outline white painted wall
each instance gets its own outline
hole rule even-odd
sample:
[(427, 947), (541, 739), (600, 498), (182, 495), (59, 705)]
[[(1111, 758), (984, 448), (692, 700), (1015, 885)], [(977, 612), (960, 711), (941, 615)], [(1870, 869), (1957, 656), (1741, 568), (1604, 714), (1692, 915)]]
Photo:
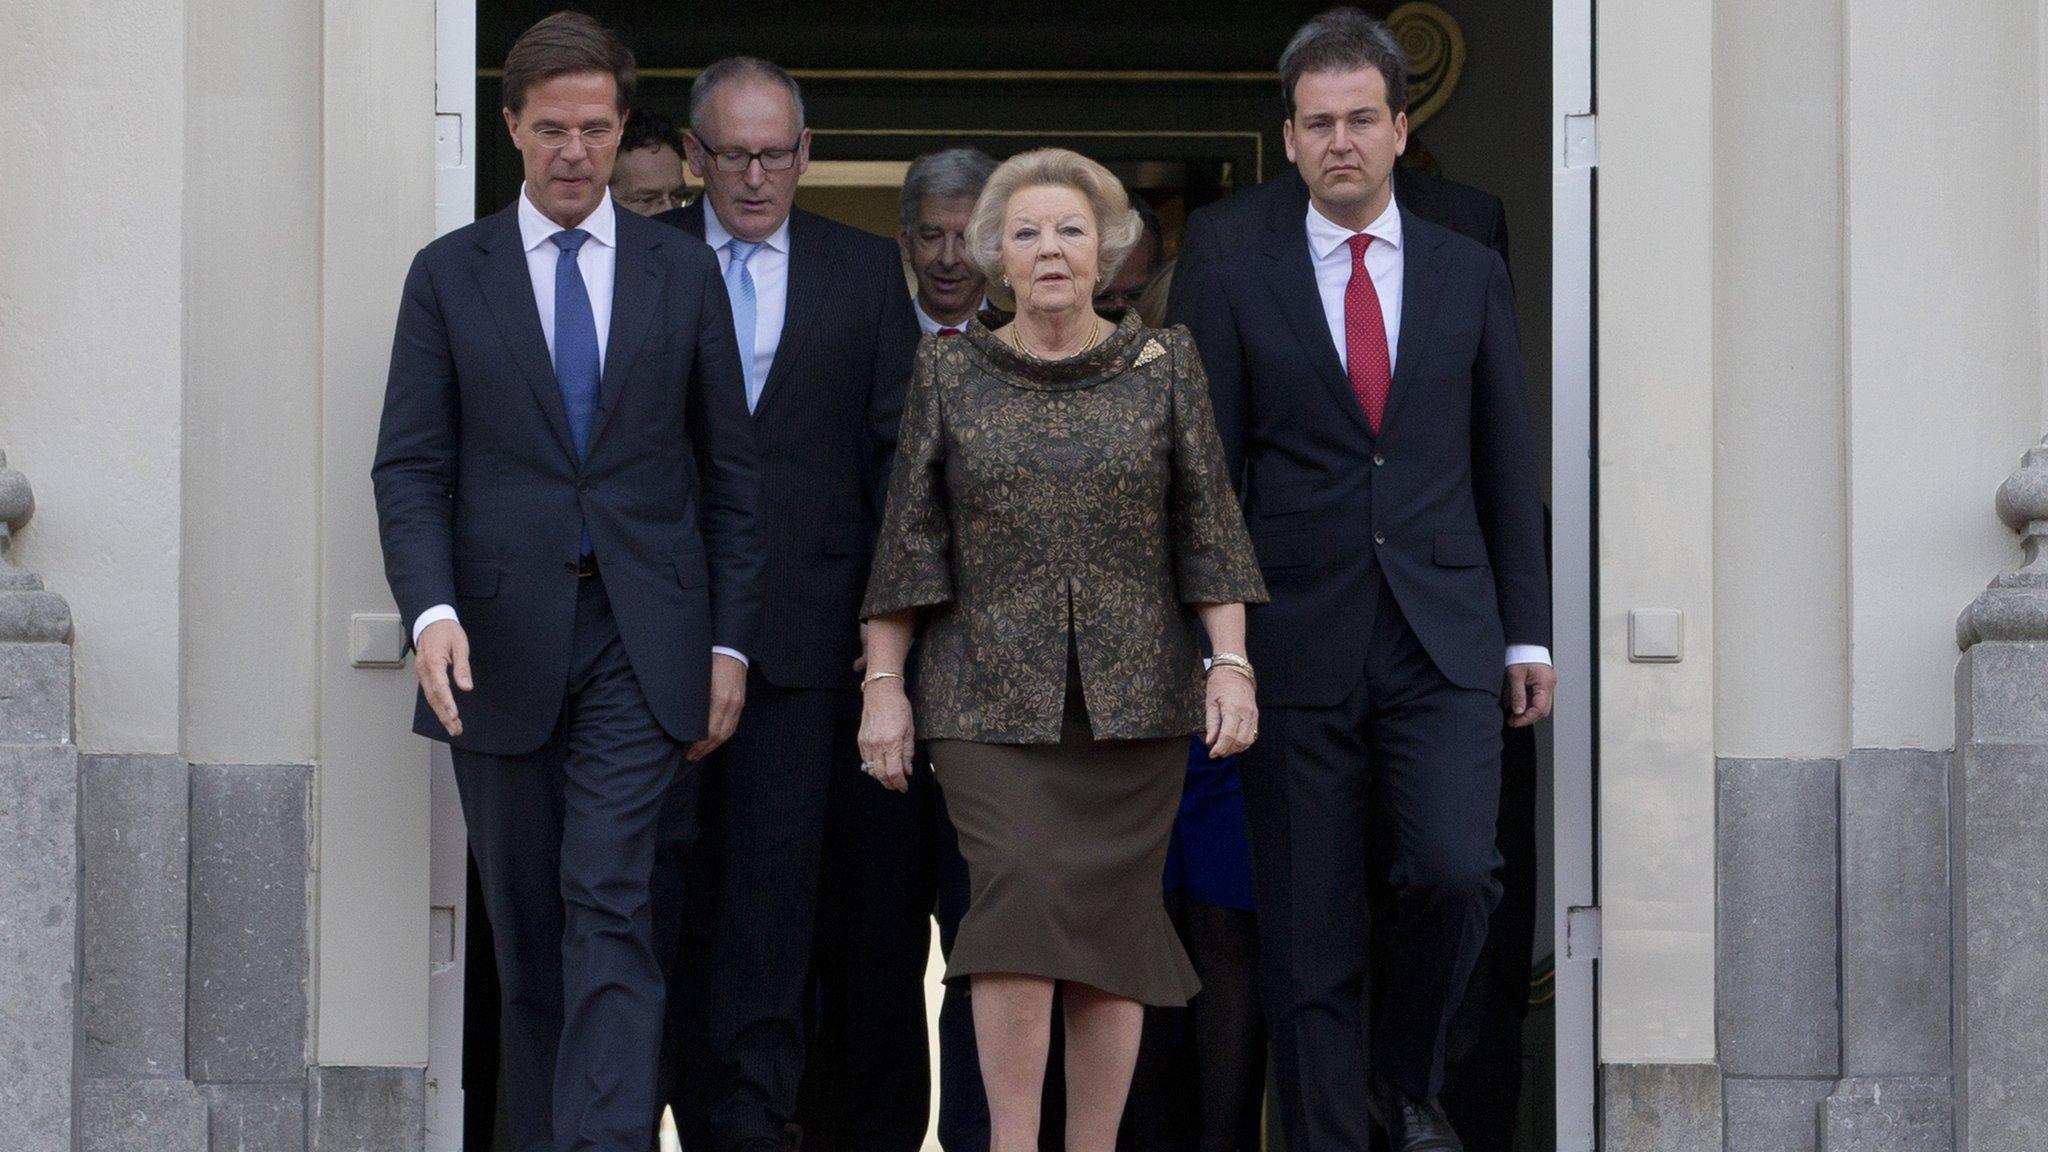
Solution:
[[(1708, 1062), (1714, 1058), (1713, 760), (1715, 597), (1713, 574), (1713, 400), (1712, 7), (1679, 0), (1652, 0), (1600, 9), (1597, 60), (1601, 150), (1598, 183), (1599, 626), (1601, 795), (1599, 799), (1602, 938), (1600, 1057), (1608, 1062)], [(1634, 607), (1680, 608), (1686, 615), (1685, 660), (1677, 665), (1633, 665), (1626, 658), (1627, 612)]]
[(324, 0), (322, 343), (320, 689), (317, 916), (316, 1059), (320, 1064), (425, 1065), (427, 1058), (429, 815), (428, 744), (410, 733), (412, 672), (348, 667), (348, 615), (393, 610), (382, 570), (369, 475), (400, 289), (412, 255), (434, 235), (434, 8), (427, 0)]
[(307, 764), (316, 752), (320, 429), (320, 11), (316, 5), (249, 0), (188, 0), (185, 291), (183, 555), (184, 754), (196, 762)]
[(1906, 17), (1897, 3), (1847, 0), (1844, 25), (1845, 225), (1850, 532), (1849, 605), (1852, 630), (1853, 744), (1864, 747), (1949, 748), (1953, 742), (1954, 619), (1988, 580), (2017, 561), (2016, 541), (1994, 516), (1991, 495), (2042, 431), (2040, 0), (1962, 0), (1943, 9), (1938, 24)]
[(184, 3), (129, 0), (0, 0), (0, 122), (9, 126), (10, 144), (0, 171), (0, 445), (11, 465), (29, 476), (39, 508), (12, 555), (69, 600), (76, 625), (78, 742), (85, 752), (177, 752), (180, 684), (181, 414), (185, 140)]
[(1714, 463), (1715, 735), (1721, 756), (1838, 758), (1849, 749), (1849, 690), (1842, 242), (1840, 158), (1841, 17), (1838, 3), (1785, 4), (1776, 0), (1721, 0), (1714, 6)]

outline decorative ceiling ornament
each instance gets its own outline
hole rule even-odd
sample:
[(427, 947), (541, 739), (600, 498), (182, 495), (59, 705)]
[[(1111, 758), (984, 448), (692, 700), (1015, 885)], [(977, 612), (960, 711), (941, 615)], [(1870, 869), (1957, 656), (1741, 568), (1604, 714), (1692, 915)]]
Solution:
[(1466, 41), (1457, 20), (1436, 4), (1423, 0), (1413, 0), (1395, 8), (1386, 20), (1409, 58), (1408, 101), (1408, 120), (1411, 131), (1421, 126), (1449, 101), (1459, 82), (1466, 59)]

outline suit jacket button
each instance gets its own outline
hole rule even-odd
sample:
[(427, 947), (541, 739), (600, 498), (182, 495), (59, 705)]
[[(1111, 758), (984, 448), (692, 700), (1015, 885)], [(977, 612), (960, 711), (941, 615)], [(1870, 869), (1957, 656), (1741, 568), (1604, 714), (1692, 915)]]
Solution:
[(1383, 454), (1379, 453), (1375, 453), (1372, 457), (1372, 463), (1376, 466), (1383, 466), (1385, 463), (1385, 458)]
[(1376, 545), (1384, 545), (1387, 539), (1383, 533), (1376, 532), (1373, 536), (1373, 540)]
[(590, 490), (590, 484), (587, 482), (579, 482), (577, 490), (580, 494), (587, 494)]

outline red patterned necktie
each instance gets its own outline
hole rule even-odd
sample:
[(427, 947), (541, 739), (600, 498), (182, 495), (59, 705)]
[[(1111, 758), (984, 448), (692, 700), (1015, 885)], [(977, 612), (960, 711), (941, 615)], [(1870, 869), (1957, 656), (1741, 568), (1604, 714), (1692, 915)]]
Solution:
[(949, 326), (939, 328), (935, 333), (941, 337), (956, 336), (961, 333), (961, 329)]
[(1364, 261), (1365, 252), (1375, 237), (1359, 233), (1348, 240), (1352, 255), (1352, 269), (1345, 293), (1345, 324), (1347, 373), (1351, 387), (1366, 415), (1369, 426), (1375, 435), (1379, 433), (1391, 384), (1390, 357), (1383, 313), (1378, 295)]

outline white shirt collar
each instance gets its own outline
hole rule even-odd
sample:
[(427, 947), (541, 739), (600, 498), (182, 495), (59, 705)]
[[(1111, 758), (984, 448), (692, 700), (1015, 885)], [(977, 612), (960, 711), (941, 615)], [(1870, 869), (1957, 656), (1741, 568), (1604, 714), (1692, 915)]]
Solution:
[[(524, 250), (530, 252), (559, 232), (566, 230), (540, 212), (528, 196), (526, 187), (523, 183), (518, 200), (518, 219)], [(616, 248), (616, 220), (615, 209), (607, 189), (602, 193), (600, 204), (577, 226), (589, 234), (591, 238), (607, 247)]]
[[(715, 251), (724, 250), (734, 237), (723, 225), (707, 199), (704, 204), (705, 242)], [(787, 255), (789, 251), (789, 238), (790, 222), (786, 215), (784, 220), (778, 227), (763, 243), (774, 251)]]
[(912, 304), (921, 328), (924, 332), (933, 333), (948, 327), (963, 331), (968, 321), (986, 305), (985, 297), (966, 320), (950, 324), (943, 323), (934, 318), (922, 307), (921, 298), (913, 292)]
[[(1354, 232), (1329, 220), (1311, 201), (1307, 214), (1307, 231), (1311, 254), (1318, 260), (1329, 257), (1338, 248), (1347, 244)], [(1398, 203), (1391, 195), (1387, 205), (1379, 216), (1362, 231), (1398, 251), (1402, 244), (1402, 224)]]

